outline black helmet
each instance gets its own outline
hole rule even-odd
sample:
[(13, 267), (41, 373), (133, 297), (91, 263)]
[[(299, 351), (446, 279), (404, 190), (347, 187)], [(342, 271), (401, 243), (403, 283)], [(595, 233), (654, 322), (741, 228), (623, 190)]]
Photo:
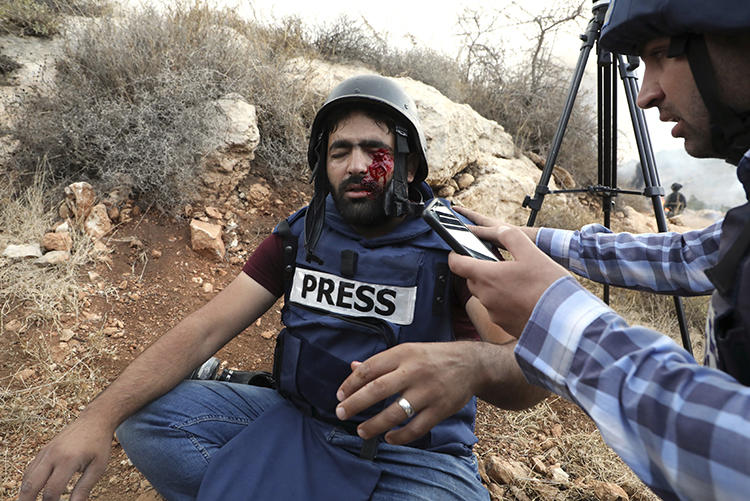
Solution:
[(348, 79), (342, 82), (333, 89), (322, 106), (318, 111), (312, 125), (308, 150), (308, 162), (311, 169), (315, 170), (318, 159), (318, 154), (316, 150), (326, 131), (322, 130), (332, 112), (342, 106), (353, 107), (360, 105), (372, 109), (376, 109), (394, 118), (397, 123), (406, 127), (411, 144), (416, 148), (419, 158), (419, 162), (414, 181), (420, 182), (427, 177), (428, 170), (425, 145), (425, 137), (418, 117), (415, 103), (393, 80), (377, 75), (360, 75)]
[(656, 38), (670, 37), (669, 57), (686, 55), (695, 81), (710, 116), (711, 136), (714, 149), (731, 162), (737, 163), (750, 146), (750, 113), (746, 110), (734, 110), (722, 102), (718, 94), (714, 68), (708, 54), (703, 34), (737, 34), (750, 30), (750, 0), (611, 0), (601, 32), (600, 41), (602, 47), (615, 53), (636, 55), (645, 43)]
[(357, 107), (382, 113), (394, 120), (395, 126), (394, 170), (392, 180), (385, 194), (385, 215), (398, 217), (417, 212), (422, 205), (410, 202), (407, 167), (407, 156), (413, 148), (418, 162), (413, 183), (421, 183), (427, 176), (428, 170), (425, 146), (425, 139), (413, 100), (391, 79), (377, 75), (360, 75), (345, 80), (334, 88), (314, 118), (308, 148), (308, 163), (313, 172), (314, 194), (305, 217), (305, 244), (308, 260), (316, 259), (313, 252), (322, 231), (325, 214), (325, 199), (329, 191), (328, 179), (326, 169), (326, 154), (329, 117), (342, 108), (353, 109)]
[(676, 182), (671, 185), (672, 192), (673, 191), (679, 191), (682, 187), (683, 186), (679, 183)]
[(601, 33), (600, 42), (605, 49), (620, 54), (637, 55), (640, 48), (647, 42), (655, 38), (680, 36), (690, 34), (722, 33), (726, 34), (746, 32), (750, 27), (750, 2), (734, 0), (611, 0)]

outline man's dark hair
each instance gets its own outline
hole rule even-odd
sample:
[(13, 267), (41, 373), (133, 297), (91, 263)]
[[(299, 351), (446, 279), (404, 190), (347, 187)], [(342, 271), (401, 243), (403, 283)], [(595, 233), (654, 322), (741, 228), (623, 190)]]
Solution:
[(356, 112), (361, 112), (371, 119), (379, 125), (384, 125), (391, 134), (395, 134), (395, 130), (397, 123), (393, 117), (379, 108), (362, 105), (356, 106), (340, 106), (329, 113), (323, 125), (323, 130), (329, 135), (334, 131), (343, 119)]

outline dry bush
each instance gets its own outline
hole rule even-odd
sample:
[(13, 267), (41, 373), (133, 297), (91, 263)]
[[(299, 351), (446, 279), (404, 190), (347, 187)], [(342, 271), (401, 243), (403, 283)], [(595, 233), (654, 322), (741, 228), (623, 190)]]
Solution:
[(29, 36), (46, 37), (51, 37), (59, 32), (61, 20), (60, 15), (44, 3), (33, 0), (11, 0), (0, 5), (0, 32)]
[(215, 10), (199, 2), (189, 7), (176, 6), (163, 12), (146, 7), (121, 19), (87, 23), (71, 36), (71, 41), (58, 65), (57, 92), (49, 98), (33, 100), (29, 106), (29, 119), (20, 124), (16, 133), (24, 147), (18, 158), (22, 165), (32, 163), (40, 153), (47, 154), (56, 180), (87, 179), (104, 189), (127, 182), (143, 197), (169, 209), (189, 200), (200, 163), (201, 155), (220, 131), (212, 112), (212, 101), (232, 92), (239, 93), (257, 107), (262, 140), (257, 156), (278, 176), (290, 175), (304, 164), (306, 122), (313, 97), (306, 92), (304, 79), (293, 79), (284, 72), (284, 64), (296, 53), (294, 38), (298, 35), (280, 28), (268, 28), (245, 22), (228, 10)]
[(29, 36), (44, 37), (51, 37), (59, 32), (63, 19), (63, 15), (99, 16), (111, 11), (111, 3), (107, 0), (9, 0), (0, 5), (0, 32)]

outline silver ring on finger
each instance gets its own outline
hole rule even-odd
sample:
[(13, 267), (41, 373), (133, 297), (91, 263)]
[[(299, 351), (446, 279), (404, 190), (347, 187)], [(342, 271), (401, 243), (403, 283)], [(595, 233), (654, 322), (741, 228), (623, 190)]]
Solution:
[(397, 401), (398, 404), (403, 410), (408, 418), (410, 418), (414, 416), (415, 412), (413, 408), (408, 400), (402, 397)]

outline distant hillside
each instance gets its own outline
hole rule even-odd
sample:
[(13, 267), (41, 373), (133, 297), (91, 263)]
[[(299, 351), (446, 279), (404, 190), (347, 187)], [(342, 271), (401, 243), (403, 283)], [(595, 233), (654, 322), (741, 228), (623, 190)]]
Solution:
[[(736, 176), (736, 168), (728, 163), (714, 159), (698, 159), (691, 157), (682, 149), (662, 151), (656, 153), (657, 168), (661, 183), (667, 193), (671, 184), (677, 182), (683, 185), (682, 191), (688, 200), (693, 196), (704, 203), (707, 208), (719, 209), (731, 207), (745, 202), (745, 194)], [(621, 183), (628, 186), (641, 187), (643, 182), (640, 170), (636, 171), (636, 162), (632, 161), (623, 165), (620, 170)]]

